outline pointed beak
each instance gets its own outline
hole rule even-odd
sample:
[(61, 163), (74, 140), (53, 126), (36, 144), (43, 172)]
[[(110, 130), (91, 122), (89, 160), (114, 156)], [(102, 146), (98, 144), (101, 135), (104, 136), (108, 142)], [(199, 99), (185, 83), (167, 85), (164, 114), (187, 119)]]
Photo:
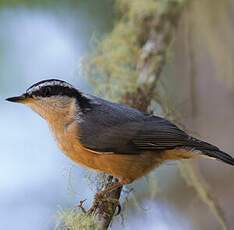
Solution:
[(7, 98), (6, 100), (10, 102), (21, 103), (22, 103), (27, 99), (26, 94), (22, 94), (24, 95), (13, 97)]

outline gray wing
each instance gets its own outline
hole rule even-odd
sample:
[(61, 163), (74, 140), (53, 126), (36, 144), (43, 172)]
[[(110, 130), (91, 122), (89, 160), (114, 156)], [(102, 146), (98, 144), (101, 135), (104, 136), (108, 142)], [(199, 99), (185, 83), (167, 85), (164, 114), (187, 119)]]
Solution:
[(98, 99), (100, 103), (95, 104), (93, 108), (84, 115), (84, 122), (80, 122), (80, 131), (79, 135), (80, 141), (86, 148), (100, 152), (111, 152), (121, 154), (138, 154), (145, 150), (152, 151), (170, 149), (178, 147), (183, 147), (187, 146), (192, 147), (200, 146), (202, 142), (205, 145), (210, 145), (191, 137), (169, 121), (160, 117), (145, 114), (139, 111), (123, 105), (113, 103), (100, 99)]

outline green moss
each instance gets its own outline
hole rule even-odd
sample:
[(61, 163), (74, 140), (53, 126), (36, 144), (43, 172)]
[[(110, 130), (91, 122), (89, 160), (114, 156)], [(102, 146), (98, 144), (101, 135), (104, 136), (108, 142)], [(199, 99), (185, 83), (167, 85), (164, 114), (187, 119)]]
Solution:
[(56, 229), (57, 230), (97, 230), (98, 228), (95, 221), (95, 218), (91, 215), (86, 214), (81, 212), (76, 209), (69, 209), (65, 210), (60, 210), (58, 213), (58, 223)]
[(141, 1), (133, 0), (129, 1), (118, 0), (116, 2), (116, 6), (121, 15), (112, 32), (102, 40), (94, 54), (93, 54), (84, 61), (84, 66), (85, 72), (91, 82), (95, 87), (99, 94), (103, 95), (104, 91), (106, 96), (118, 102), (126, 91), (131, 92), (136, 90), (138, 77), (137, 65), (141, 46), (140, 38), (139, 34), (141, 33), (142, 27), (138, 24), (141, 23), (143, 18), (152, 17), (159, 5), (157, 1), (152, 0), (148, 0), (146, 4)]
[[(135, 92), (139, 84), (139, 65), (141, 65), (141, 58), (142, 47), (146, 41), (150, 32), (151, 23), (156, 23), (151, 19), (157, 20), (162, 14), (167, 14), (170, 4), (175, 3), (175, 9), (189, 0), (149, 0), (145, 1), (139, 0), (131, 0), (127, 1), (123, 0), (116, 0), (116, 9), (119, 13), (119, 17), (111, 33), (102, 40), (98, 45), (97, 49), (88, 57), (83, 62), (84, 75), (88, 76), (88, 80), (95, 86), (95, 89), (99, 95), (107, 97), (115, 101), (120, 101), (125, 93)], [(155, 70), (155, 66), (160, 65), (163, 57), (159, 52), (152, 60), (152, 70)]]
[[(157, 10), (161, 8), (162, 4), (160, 3), (164, 1), (160, 1), (150, 0), (145, 1), (137, 0), (128, 0), (130, 1), (123, 0), (119, 0), (115, 2), (117, 6), (121, 12), (125, 12), (130, 19), (133, 20), (137, 20), (141, 19), (146, 16), (154, 14), (158, 11)], [(147, 1), (147, 5), (146, 3)], [(126, 12), (127, 10), (127, 14)]]

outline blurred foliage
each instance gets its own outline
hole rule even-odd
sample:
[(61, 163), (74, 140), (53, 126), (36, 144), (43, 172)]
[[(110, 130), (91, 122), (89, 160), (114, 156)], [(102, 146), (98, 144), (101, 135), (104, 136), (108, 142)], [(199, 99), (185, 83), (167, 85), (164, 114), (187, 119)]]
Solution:
[(182, 176), (185, 180), (189, 186), (196, 187), (196, 188), (198, 195), (203, 202), (207, 205), (213, 214), (220, 224), (223, 230), (227, 230), (228, 229), (226, 223), (225, 217), (222, 209), (219, 207), (218, 202), (214, 196), (212, 194), (208, 185), (204, 180), (202, 175), (199, 173), (199, 169), (190, 163), (186, 161), (186, 162), (181, 161), (178, 165)]
[(232, 5), (232, 0), (221, 0), (223, 1), (215, 0), (198, 0), (196, 1), (192, 1), (190, 6), (188, 10), (187, 20), (191, 22), (189, 24), (192, 35), (192, 41), (194, 44), (195, 55), (197, 54), (196, 50), (203, 50), (207, 52), (209, 56), (209, 60), (213, 63), (212, 68), (214, 68), (216, 73), (216, 77), (220, 78), (224, 82), (230, 87), (234, 88), (233, 65), (233, 58), (234, 48), (233, 41), (234, 33), (231, 9)]
[[(84, 71), (89, 81), (96, 86), (95, 88), (98, 92), (99, 95), (106, 96), (108, 91), (108, 98), (116, 101), (120, 101), (126, 92), (131, 93), (137, 90), (139, 78), (139, 72), (138, 70), (140, 62), (140, 54), (142, 46), (144, 43), (146, 38), (150, 32), (150, 25), (149, 21), (154, 17), (156, 11), (159, 18), (160, 17), (165, 14), (166, 17), (168, 7), (171, 3), (175, 5), (175, 11), (179, 5), (182, 5), (187, 1), (183, 0), (165, 0), (163, 1), (147, 0), (147, 2), (134, 0), (127, 1), (121, 0), (116, 0), (116, 6), (119, 14), (119, 18), (116, 22), (112, 32), (101, 41), (98, 45), (98, 47), (92, 55), (84, 60), (83, 64)], [(159, 55), (153, 59), (152, 69), (156, 62), (160, 63), (162, 57)]]
[[(21, 9), (28, 10), (32, 9), (39, 10), (44, 10), (42, 11), (48, 10), (58, 16), (62, 19), (64, 16), (64, 14), (69, 14), (78, 18), (83, 21), (74, 23), (75, 26), (86, 25), (82, 29), (86, 34), (79, 35), (88, 38), (92, 37), (96, 33), (102, 33), (108, 31), (112, 26), (113, 18), (115, 17), (113, 9), (114, 0), (100, 0), (96, 1), (88, 0), (57, 0), (59, 1), (51, 0), (11, 0), (13, 1), (0, 0), (0, 9), (4, 10), (8, 10)], [(89, 24), (91, 19), (96, 22), (91, 25)], [(92, 30), (90, 33), (90, 27)]]
[(7, 6), (7, 7), (20, 5), (31, 6), (44, 6), (42, 7), (49, 6), (59, 5), (63, 4), (76, 5), (85, 0), (77, 0), (79, 1), (73, 0), (66, 0), (68, 1), (60, 0), (0, 0), (0, 6)]
[(0, 0), (0, 6), (8, 6), (6, 7), (13, 6), (21, 5), (30, 6), (50, 6), (63, 5), (67, 5), (72, 6), (70, 5), (75, 5), (79, 4), (83, 2), (88, 2), (85, 0)]
[[(95, 88), (98, 92), (98, 94), (103, 95), (108, 93), (108, 97), (114, 100), (120, 100), (123, 95), (127, 90), (132, 91), (136, 89), (136, 83), (138, 75), (136, 68), (137, 58), (139, 50), (139, 46), (138, 35), (140, 26), (136, 26), (138, 22), (137, 17), (145, 16), (153, 11), (149, 10), (147, 11), (144, 10), (135, 14), (134, 15), (132, 11), (128, 11), (132, 13), (117, 21), (112, 32), (99, 44), (97, 49), (92, 56), (90, 60), (84, 60), (84, 69), (88, 78), (96, 86)], [(121, 8), (120, 14), (126, 10), (122, 1), (117, 1), (117, 5)], [(151, 3), (155, 5), (153, 0)]]

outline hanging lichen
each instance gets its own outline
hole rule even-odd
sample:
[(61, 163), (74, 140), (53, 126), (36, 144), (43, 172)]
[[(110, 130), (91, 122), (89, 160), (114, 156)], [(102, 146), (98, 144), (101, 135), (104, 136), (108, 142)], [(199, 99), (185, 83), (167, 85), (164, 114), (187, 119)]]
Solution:
[(88, 215), (85, 213), (83, 213), (77, 209), (69, 209), (67, 210), (60, 210), (58, 213), (57, 217), (58, 221), (58, 226), (54, 229), (59, 230), (98, 230), (98, 227), (95, 221), (95, 219), (92, 215)]

